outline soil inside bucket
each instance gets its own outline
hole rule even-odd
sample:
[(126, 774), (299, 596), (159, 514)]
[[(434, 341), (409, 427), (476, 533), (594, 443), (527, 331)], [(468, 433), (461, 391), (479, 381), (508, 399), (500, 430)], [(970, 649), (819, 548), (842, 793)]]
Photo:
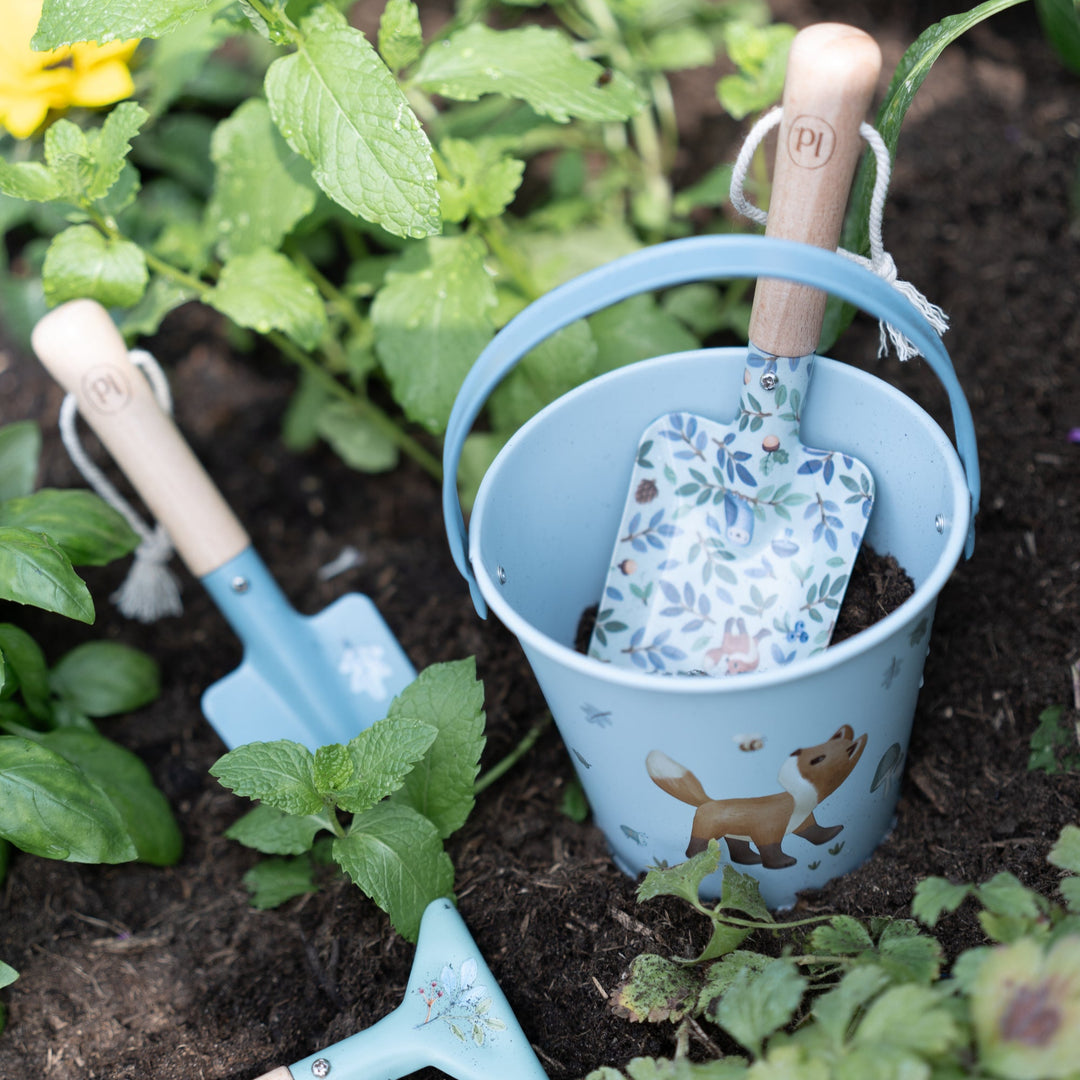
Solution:
[[(871, 626), (895, 610), (914, 593), (915, 584), (892, 555), (881, 555), (865, 543), (861, 548), (852, 567), (850, 581), (838, 614), (829, 648)], [(579, 622), (575, 638), (575, 649), (586, 655), (599, 606), (593, 605), (584, 611)]]

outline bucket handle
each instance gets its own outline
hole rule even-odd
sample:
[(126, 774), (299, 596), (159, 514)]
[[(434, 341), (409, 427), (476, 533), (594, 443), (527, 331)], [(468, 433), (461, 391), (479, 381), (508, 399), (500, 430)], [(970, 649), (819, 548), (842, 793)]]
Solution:
[(964, 553), (970, 558), (974, 544), (974, 520), (979, 506), (980, 476), (972, 415), (948, 354), (936, 332), (910, 301), (877, 275), (833, 252), (800, 243), (758, 236), (698, 236), (654, 245), (615, 260), (564, 283), (529, 305), (498, 332), (479, 356), (459, 390), (448, 423), (444, 444), (443, 515), (454, 563), (468, 582), (477, 613), (486, 617), (486, 606), (468, 560), (466, 527), (457, 489), (457, 472), (464, 441), (492, 390), (532, 348), (566, 325), (640, 293), (700, 280), (771, 277), (820, 288), (888, 323), (908, 337), (929, 364), (948, 394), (957, 449), (965, 470), (972, 505)]

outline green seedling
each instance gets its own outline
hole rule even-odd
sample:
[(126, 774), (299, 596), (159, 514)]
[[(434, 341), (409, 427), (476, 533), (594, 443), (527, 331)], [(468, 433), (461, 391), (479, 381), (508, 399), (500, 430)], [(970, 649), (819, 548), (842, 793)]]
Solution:
[(1045, 709), (1039, 714), (1037, 727), (1030, 738), (1028, 764), (1029, 771), (1042, 771), (1050, 774), (1080, 771), (1080, 735), (1075, 724), (1069, 725), (1065, 708), (1059, 704)]
[(225, 835), (276, 859), (262, 865), (246, 879), (257, 906), (268, 907), (314, 888), (311, 853), (317, 854), (317, 839), (329, 834), (329, 858), (387, 913), (401, 935), (415, 942), (423, 909), (434, 899), (453, 894), (454, 868), (442, 842), (463, 825), (472, 808), (484, 736), (483, 686), (476, 678), (473, 659), (430, 666), (392, 702), (388, 715), (346, 743), (321, 747), (314, 753), (289, 740), (244, 744), (220, 758), (210, 773), (236, 794), (258, 801), (258, 805), (235, 823)]

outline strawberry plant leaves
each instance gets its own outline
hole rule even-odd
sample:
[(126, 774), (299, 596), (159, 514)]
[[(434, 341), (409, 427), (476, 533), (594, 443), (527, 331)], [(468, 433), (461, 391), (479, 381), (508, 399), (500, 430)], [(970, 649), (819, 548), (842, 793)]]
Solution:
[(142, 297), (149, 279), (145, 256), (139, 245), (121, 238), (105, 237), (93, 226), (85, 224), (72, 226), (55, 235), (47, 250), (42, 272), (45, 297), (51, 307), (71, 299), (84, 297), (98, 300), (104, 307), (125, 307), (133, 305)]
[(674, 866), (651, 868), (637, 888), (637, 898), (640, 903), (658, 896), (670, 895), (682, 898), (700, 910), (702, 906), (699, 897), (700, 886), (707, 877), (718, 869), (720, 862), (720, 848), (717, 841), (710, 840), (707, 849)]
[(324, 808), (324, 801), (314, 782), (314, 756), (304, 747), (287, 739), (271, 742), (254, 742), (242, 745), (224, 755), (208, 770), (223, 786), (242, 796), (258, 800), (291, 814), (304, 815), (316, 813)]
[(810, 947), (816, 954), (834, 956), (857, 955), (865, 951), (873, 949), (873, 942), (868, 931), (856, 918), (844, 915), (838, 915), (831, 918), (828, 923), (815, 928), (810, 936)]
[(707, 967), (705, 979), (700, 990), (697, 1011), (715, 1021), (716, 1008), (723, 996), (743, 971), (760, 972), (771, 963), (771, 958), (755, 951), (735, 949)]
[(614, 996), (613, 1008), (616, 1014), (634, 1022), (657, 1022), (668, 1020), (674, 1023), (696, 1012), (699, 990), (700, 977), (696, 969), (654, 954), (644, 953), (635, 957), (631, 964), (629, 977), (618, 988)]
[(1080, 913), (1080, 877), (1075, 875), (1080, 875), (1080, 827), (1071, 824), (1064, 827), (1047, 857), (1048, 861), (1053, 865), (1068, 872), (1072, 876), (1063, 878), (1060, 884), (1060, 889), (1070, 911), (1076, 913)]
[(868, 1008), (853, 1037), (853, 1043), (876, 1054), (888, 1047), (901, 1048), (930, 1056), (943, 1054), (960, 1040), (961, 1033), (942, 995), (929, 987), (909, 983), (885, 990)]
[(305, 858), (271, 858), (259, 862), (244, 874), (242, 881), (249, 892), (251, 905), (257, 909), (266, 910), (275, 908), (293, 898), (317, 891), (313, 878), (313, 869), (310, 859)]
[(917, 884), (912, 904), (912, 915), (928, 927), (934, 927), (943, 914), (954, 912), (967, 897), (972, 894), (973, 887), (966, 884), (954, 884), (941, 877), (928, 877)]
[(158, 665), (154, 659), (142, 651), (118, 642), (98, 641), (84, 643), (67, 652), (54, 666), (50, 674), (50, 686), (53, 692), (85, 716), (104, 717), (133, 711), (156, 699), (160, 692), (160, 677)]
[(224, 264), (217, 284), (205, 295), (204, 300), (238, 324), (265, 334), (275, 330), (281, 331), (306, 350), (314, 349), (327, 329), (326, 312), (315, 287), (285, 255), (264, 249), (235, 256)]
[(744, 1047), (759, 1057), (764, 1040), (789, 1022), (800, 1004), (808, 982), (798, 971), (792, 960), (784, 958), (772, 960), (758, 971), (745, 970), (737, 975), (718, 1003), (715, 1012), (716, 1021)]
[(211, 157), (215, 166), (214, 187), (206, 208), (208, 226), (216, 236), (217, 250), (225, 260), (237, 254), (250, 254), (261, 248), (276, 249), (298, 221), (315, 208), (318, 190), (312, 181), (310, 165), (289, 147), (273, 123), (268, 106), (263, 100), (253, 98), (246, 101), (228, 118), (215, 128), (211, 144)]
[(534, 26), (498, 31), (476, 23), (452, 35), (438, 48), (427, 50), (412, 80), (424, 90), (460, 101), (474, 101), (487, 94), (498, 94), (526, 101), (534, 110), (562, 123), (574, 118), (598, 121), (623, 121), (642, 108), (642, 101), (632, 82), (619, 72), (604, 83), (605, 68), (576, 54), (571, 41), (558, 30)]
[(328, 8), (323, 6), (302, 23), (303, 34), (298, 51), (273, 62), (264, 81), (273, 120), (292, 148), (312, 163), (315, 181), (329, 196), (352, 213), (377, 224), (398, 237), (426, 237), (441, 231), (431, 146), (401, 89), (365, 36)]
[(64, 45), (89, 41), (104, 43), (116, 40), (159, 37), (180, 26), (207, 8), (217, 4), (219, 0), (157, 0), (150, 5), (137, 0), (99, 0), (89, 5), (82, 0), (44, 0), (41, 17), (31, 47), (40, 50), (54, 49)]
[(0, 735), (0, 835), (24, 851), (48, 858), (84, 863), (118, 863), (136, 859), (138, 851), (127, 830), (123, 816), (103, 790), (79, 768), (54, 751), (32, 740), (16, 736)]
[(38, 468), (42, 442), (40, 428), (35, 422), (26, 420), (4, 425), (0, 429), (0, 502), (29, 495), (33, 490)]
[(139, 538), (124, 517), (92, 492), (84, 490), (41, 489), (32, 494), (0, 502), (0, 526), (14, 526), (34, 532), (47, 533), (74, 565), (100, 566), (131, 553), (138, 546)]
[(120, 814), (128, 836), (134, 844), (139, 860), (157, 866), (173, 865), (182, 853), (182, 836), (165, 797), (155, 785), (147, 767), (134, 753), (93, 731), (64, 728), (43, 734), (40, 739), (41, 745), (63, 757), (99, 786)]
[(452, 892), (454, 877), (453, 864), (444, 850), (436, 827), (424, 816), (409, 806), (390, 803), (380, 805), (354, 817), (347, 836), (333, 840), (333, 857), (349, 877), (389, 915), (396, 930), (409, 941), (416, 942), (422, 913), (430, 902)]
[(496, 303), (495, 285), (484, 264), (487, 252), (481, 240), (473, 235), (432, 239), (402, 260), (399, 269), (389, 273), (372, 306), (371, 315), (376, 330), (376, 352), (391, 384), (395, 398), (409, 417), (435, 435), (444, 432), (457, 391), (473, 363), (493, 335), (491, 313)]
[(909, 981), (928, 984), (937, 980), (940, 974), (942, 955), (941, 944), (934, 938), (920, 933), (915, 923), (904, 919), (895, 919), (886, 924), (878, 939), (876, 961), (896, 982)]
[(407, 774), (402, 785), (391, 797), (391, 803), (410, 808), (432, 821), (440, 837), (447, 837), (464, 823), (474, 804), (474, 786), (484, 742), (483, 684), (476, 679), (475, 660), (471, 659), (431, 665), (391, 703), (388, 716), (394, 719), (421, 722), (436, 729), (438, 734), (423, 757)]
[(34, 606), (89, 624), (94, 621), (94, 606), (87, 587), (74, 571), (67, 556), (48, 536), (13, 526), (0, 526), (0, 598)]
[(721, 896), (716, 908), (738, 911), (760, 922), (771, 923), (775, 921), (760, 893), (758, 882), (752, 875), (737, 871), (732, 865), (723, 866)]
[(833, 989), (815, 999), (812, 1012), (819, 1028), (826, 1038), (838, 1048), (845, 1043), (851, 1023), (859, 1009), (879, 993), (890, 981), (887, 972), (874, 965), (857, 966), (846, 973), (839, 984)]
[(274, 855), (298, 855), (310, 850), (317, 832), (326, 826), (324, 822), (313, 816), (295, 816), (269, 805), (259, 804), (232, 824), (225, 832), (226, 837), (265, 854)]

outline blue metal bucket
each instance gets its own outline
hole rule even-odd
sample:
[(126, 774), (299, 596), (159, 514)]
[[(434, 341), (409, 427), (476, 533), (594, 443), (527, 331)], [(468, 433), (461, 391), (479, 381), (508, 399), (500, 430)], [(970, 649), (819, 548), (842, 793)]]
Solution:
[[(676, 864), (716, 837), (727, 861), (756, 877), (770, 907), (790, 907), (800, 889), (818, 887), (864, 862), (891, 828), (938, 594), (964, 551), (971, 552), (980, 476), (970, 411), (941, 341), (910, 303), (881, 279), (838, 255), (802, 245), (756, 237), (707, 237), (660, 244), (578, 277), (531, 305), (494, 338), (462, 386), (450, 420), (445, 448), (444, 510), (451, 549), (482, 616), (489, 608), (516, 635), (537, 678), (616, 863), (632, 876), (657, 863)], [(916, 584), (914, 595), (879, 623), (795, 666), (723, 679), (648, 674), (592, 660), (573, 648), (583, 611), (599, 601), (641, 431), (661, 414), (688, 407), (724, 420), (735, 411), (746, 349), (705, 349), (659, 357), (615, 370), (572, 391), (537, 414), (506, 445), (483, 479), (467, 534), (456, 490), (457, 466), (465, 436), (494, 386), (537, 343), (566, 324), (637, 293), (696, 280), (762, 276), (783, 278), (822, 288), (895, 325), (920, 349), (948, 392), (958, 451), (933, 419), (906, 395), (866, 372), (822, 358), (802, 418), (803, 441), (857, 455), (873, 472), (878, 496), (865, 541), (879, 553), (894, 555)], [(702, 895), (719, 895), (720, 873), (706, 880)]]

